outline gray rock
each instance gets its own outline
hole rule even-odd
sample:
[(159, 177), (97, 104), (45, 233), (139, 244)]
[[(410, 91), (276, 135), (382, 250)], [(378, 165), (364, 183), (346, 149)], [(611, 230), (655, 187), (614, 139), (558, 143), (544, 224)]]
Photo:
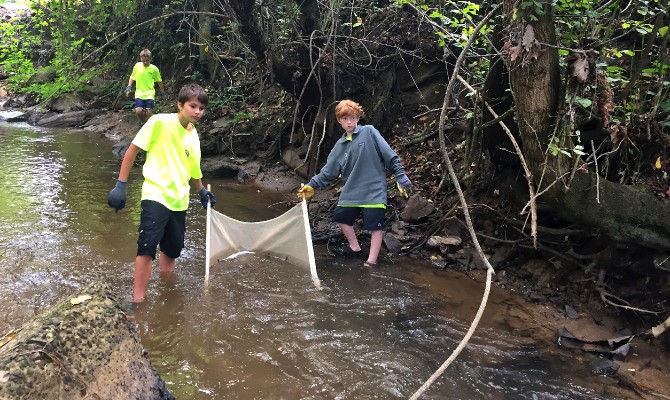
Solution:
[(60, 114), (50, 114), (36, 121), (35, 125), (47, 127), (79, 127), (95, 116), (105, 112), (102, 110), (97, 110), (85, 110), (68, 112)]
[(591, 369), (594, 374), (601, 375), (609, 376), (613, 375), (617, 373), (620, 366), (615, 362), (606, 358), (599, 357), (592, 360), (590, 364)]
[(108, 399), (112, 400), (141, 399), (174, 399), (149, 361), (140, 343), (136, 325), (124, 311), (115, 295), (107, 284), (97, 282), (72, 296), (45, 313), (36, 316), (14, 332), (14, 336), (0, 349), (0, 399)]
[(71, 111), (81, 110), (84, 108), (81, 103), (81, 99), (78, 95), (70, 93), (64, 93), (54, 98), (49, 101), (47, 106), (49, 110), (60, 113)]

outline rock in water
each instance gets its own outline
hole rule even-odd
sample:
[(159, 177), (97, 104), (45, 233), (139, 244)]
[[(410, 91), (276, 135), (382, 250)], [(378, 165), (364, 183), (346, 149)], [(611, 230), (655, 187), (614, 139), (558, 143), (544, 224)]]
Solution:
[(108, 285), (97, 282), (51, 309), (33, 318), (0, 343), (0, 399), (174, 399), (149, 361), (140, 343), (136, 325), (123, 310), (118, 300)]

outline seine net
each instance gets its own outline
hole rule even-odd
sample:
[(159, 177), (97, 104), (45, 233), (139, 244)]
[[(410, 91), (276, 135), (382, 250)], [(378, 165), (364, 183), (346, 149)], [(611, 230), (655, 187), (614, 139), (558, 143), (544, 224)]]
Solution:
[(297, 266), (309, 273), (315, 286), (320, 289), (320, 283), (316, 270), (306, 202), (304, 200), (287, 212), (273, 219), (257, 222), (245, 222), (234, 219), (218, 212), (208, 207), (207, 213), (208, 217), (207, 226), (206, 255), (207, 261), (206, 277), (208, 277), (210, 266), (232, 255), (245, 251), (268, 255), (284, 259)]

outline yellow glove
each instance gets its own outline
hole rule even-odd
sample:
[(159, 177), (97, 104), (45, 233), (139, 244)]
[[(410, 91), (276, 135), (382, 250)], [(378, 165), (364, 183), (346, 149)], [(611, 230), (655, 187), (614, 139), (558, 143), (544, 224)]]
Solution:
[(397, 188), (400, 195), (408, 199), (409, 195), (405, 189), (398, 183), (396, 181)]
[(311, 198), (314, 194), (314, 188), (308, 185), (304, 185), (298, 190), (297, 195), (298, 199), (304, 199), (306, 200)]

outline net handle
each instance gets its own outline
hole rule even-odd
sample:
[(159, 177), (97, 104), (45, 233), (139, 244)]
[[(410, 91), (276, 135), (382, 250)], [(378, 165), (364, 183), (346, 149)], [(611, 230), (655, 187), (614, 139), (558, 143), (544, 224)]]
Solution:
[[(206, 241), (205, 248), (206, 246), (205, 263), (206, 263), (205, 270), (205, 281), (207, 281), (209, 277), (210, 263), (210, 248), (211, 226), (210, 228), (211, 222), (211, 205), (210, 200), (208, 195), (207, 201), (206, 224)], [(211, 185), (207, 183), (207, 191), (211, 191)]]

